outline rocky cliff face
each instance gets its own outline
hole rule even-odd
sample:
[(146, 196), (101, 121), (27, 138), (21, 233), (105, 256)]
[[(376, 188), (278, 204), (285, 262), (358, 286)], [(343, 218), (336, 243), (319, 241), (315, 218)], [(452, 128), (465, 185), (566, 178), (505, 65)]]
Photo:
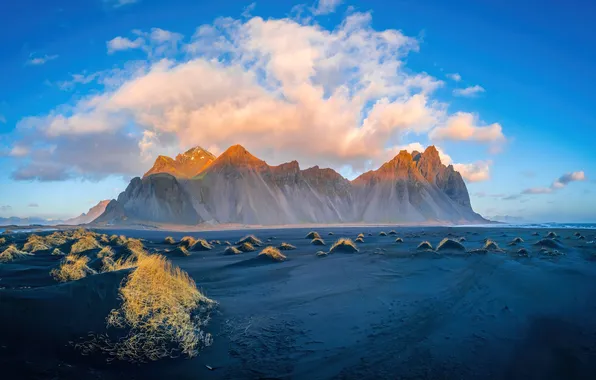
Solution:
[(150, 170), (142, 176), (145, 178), (153, 174), (166, 173), (178, 178), (191, 178), (199, 174), (210, 165), (216, 158), (214, 155), (200, 147), (195, 147), (182, 154), (177, 155), (175, 159), (165, 156), (159, 156)]
[[(196, 224), (201, 222), (276, 225), (280, 224), (360, 222), (369, 223), (445, 222), (462, 223), (484, 222), (483, 218), (473, 212), (466, 187), (460, 174), (453, 169), (442, 164), (436, 149), (430, 146), (424, 153), (401, 151), (398, 155), (375, 171), (369, 171), (350, 182), (332, 169), (322, 169), (317, 166), (302, 171), (296, 161), (275, 166), (271, 166), (251, 154), (239, 145), (234, 145), (207, 165), (202, 166), (196, 175), (197, 166), (189, 170), (188, 160), (196, 154), (187, 152), (184, 160), (178, 156), (175, 160), (161, 157), (143, 179), (135, 178), (118, 199), (126, 219), (165, 223)], [(166, 165), (171, 174), (148, 174), (153, 171), (165, 170)]]
[(89, 209), (88, 213), (83, 213), (77, 217), (69, 219), (63, 222), (63, 224), (70, 225), (77, 225), (91, 223), (97, 218), (105, 212), (106, 208), (110, 201), (111, 200), (103, 200), (96, 205)]
[(125, 220), (130, 223), (147, 221), (159, 223), (190, 224), (197, 224), (202, 221), (193, 207), (191, 198), (174, 176), (162, 173), (148, 176), (142, 179), (137, 177), (132, 180), (124, 192), (120, 194), (117, 200), (112, 200), (108, 206), (105, 213), (96, 221), (104, 223), (117, 223)]

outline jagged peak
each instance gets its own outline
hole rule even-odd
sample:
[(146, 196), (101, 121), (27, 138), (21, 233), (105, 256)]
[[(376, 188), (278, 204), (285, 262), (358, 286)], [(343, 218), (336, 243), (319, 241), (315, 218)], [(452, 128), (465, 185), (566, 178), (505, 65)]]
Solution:
[(219, 156), (212, 165), (216, 167), (221, 165), (228, 164), (239, 166), (265, 166), (266, 163), (253, 155), (245, 149), (242, 145), (237, 144), (230, 147)]
[(420, 158), (421, 159), (436, 161), (440, 164), (441, 162), (439, 153), (437, 149), (434, 145), (429, 145), (422, 154)]
[(295, 160), (292, 160), (292, 161), (280, 164), (280, 165), (272, 167), (273, 168), (278, 170), (289, 171), (300, 171), (299, 163)]

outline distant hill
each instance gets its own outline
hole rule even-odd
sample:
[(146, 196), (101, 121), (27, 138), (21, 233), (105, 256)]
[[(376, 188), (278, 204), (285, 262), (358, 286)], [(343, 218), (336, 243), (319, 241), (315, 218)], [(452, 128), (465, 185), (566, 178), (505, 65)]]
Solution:
[(39, 225), (54, 225), (64, 223), (60, 220), (50, 220), (42, 218), (34, 217), (23, 218), (17, 217), (0, 217), (0, 226), (7, 226), (12, 225), (16, 226)]
[(254, 156), (240, 145), (233, 145), (217, 158), (198, 146), (172, 159), (161, 155), (143, 178), (134, 178), (125, 191), (110, 203), (110, 207), (96, 222), (104, 224), (139, 223), (151, 222), (194, 225), (204, 222), (273, 225), (315, 223), (420, 223), (426, 222), (449, 223), (483, 223), (488, 222), (472, 210), (469, 195), (462, 177), (451, 165), (446, 166), (441, 163), (437, 149), (433, 146), (427, 148), (424, 153), (403, 151), (376, 170), (365, 173), (351, 182), (332, 169), (323, 169), (316, 166), (302, 170), (296, 161), (273, 166)]
[(88, 213), (83, 213), (77, 217), (69, 219), (63, 222), (63, 224), (70, 225), (75, 225), (86, 224), (90, 223), (105, 212), (106, 207), (111, 200), (103, 200), (96, 205), (89, 209)]

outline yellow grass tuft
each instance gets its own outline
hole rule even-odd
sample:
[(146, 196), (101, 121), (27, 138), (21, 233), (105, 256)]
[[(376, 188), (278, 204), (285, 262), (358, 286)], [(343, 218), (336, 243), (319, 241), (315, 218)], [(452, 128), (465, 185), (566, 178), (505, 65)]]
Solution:
[(190, 251), (186, 248), (183, 246), (179, 246), (172, 250), (167, 252), (169, 254), (167, 255), (178, 256), (184, 256), (186, 257), (191, 255)]
[(321, 245), (319, 246), (326, 245), (323, 239), (319, 238), (314, 238), (311, 242), (311, 244), (316, 245)]
[(320, 251), (319, 250), (316, 254), (317, 257), (324, 257), (328, 256), (328, 252)]
[(360, 233), (357, 237), (357, 238), (361, 238), (364, 239), (365, 235), (362, 233)]
[(206, 240), (202, 239), (199, 238), (194, 241), (194, 243), (188, 248), (194, 251), (203, 251), (210, 250), (213, 248), (212, 247)]
[(237, 248), (232, 246), (227, 246), (223, 253), (225, 255), (233, 255), (242, 254), (243, 252), (238, 249)]
[(29, 235), (26, 242), (23, 247), (23, 251), (33, 253), (38, 251), (47, 250), (51, 248), (45, 241), (45, 239), (38, 235), (33, 234)]
[(296, 247), (288, 243), (282, 242), (278, 248), (278, 249), (283, 250), (292, 250), (296, 249)]
[(379, 236), (388, 236), (386, 235), (388, 234), (383, 231), (382, 230), (379, 234)]
[(4, 245), (6, 242), (6, 238), (2, 237), (0, 237), (0, 245)]
[(397, 237), (399, 238), (396, 238), (395, 242), (398, 243), (402, 243), (404, 242), (402, 238), (401, 237)]
[(75, 281), (85, 277), (89, 274), (95, 274), (95, 271), (88, 267), (89, 258), (85, 256), (81, 256), (74, 254), (68, 254), (62, 261), (58, 268), (54, 268), (50, 273), (54, 279), (60, 282)]
[(52, 251), (51, 255), (58, 256), (63, 256), (66, 254), (60, 250), (61, 249), (56, 248)]
[(270, 246), (268, 246), (259, 253), (258, 257), (267, 258), (274, 261), (280, 262), (286, 260), (287, 257), (280, 252), (277, 248)]
[(459, 242), (448, 238), (445, 238), (441, 240), (441, 241), (438, 245), (436, 250), (438, 251), (447, 250), (456, 251), (454, 250), (461, 251), (465, 251), (465, 247)]
[(424, 241), (420, 243), (417, 248), (419, 250), (432, 250), (433, 248), (430, 242), (426, 241)]
[(129, 256), (128, 258), (122, 257), (115, 260), (112, 256), (106, 256), (102, 258), (102, 263), (101, 272), (105, 273), (106, 272), (118, 271), (119, 270), (131, 268), (137, 266), (137, 259), (133, 256)]
[(359, 238), (355, 239), (355, 242), (358, 243), (364, 243), (364, 239), (361, 237), (357, 237)]
[(315, 231), (310, 231), (304, 238), (313, 240), (311, 239), (321, 238), (320, 234), (319, 233)]
[(251, 252), (256, 250), (256, 249), (251, 243), (247, 242), (243, 243), (237, 247), (240, 251), (245, 252)]
[(487, 239), (484, 244), (483, 249), (490, 251), (499, 251), (500, 249), (497, 243), (490, 239)]
[(358, 252), (358, 250), (356, 246), (352, 240), (347, 238), (340, 238), (333, 244), (329, 251), (329, 253), (341, 252), (346, 253), (351, 253)]
[(164, 243), (167, 244), (173, 245), (177, 243), (176, 242), (174, 238), (170, 236), (169, 236), (164, 239)]
[(114, 254), (114, 250), (111, 247), (107, 246), (103, 248), (102, 248), (100, 252), (97, 255), (98, 258), (113, 257), (115, 253)]
[(249, 243), (254, 246), (260, 246), (264, 243), (262, 241), (253, 235), (247, 235), (235, 243), (237, 245), (242, 244), (246, 242)]
[(12, 245), (8, 246), (1, 254), (0, 252), (0, 263), (5, 263), (28, 256), (33, 254), (27, 252), (21, 251), (17, 249), (16, 245)]
[(107, 319), (108, 326), (128, 329), (127, 335), (114, 342), (107, 339), (100, 343), (96, 342), (81, 348), (89, 350), (98, 348), (116, 359), (138, 362), (152, 361), (167, 357), (172, 357), (179, 353), (192, 357), (197, 355), (201, 347), (210, 345), (213, 337), (201, 329), (209, 320), (205, 313), (216, 303), (203, 295), (197, 288), (195, 283), (185, 272), (174, 266), (161, 255), (151, 255), (140, 258), (136, 269), (128, 275), (119, 291), (122, 302), (121, 308), (112, 310)]
[(79, 238), (72, 246), (70, 252), (72, 254), (77, 254), (91, 249), (102, 248), (97, 241), (93, 236), (89, 235), (84, 236)]
[(106, 244), (110, 243), (110, 240), (107, 234), (102, 234), (99, 239), (100, 242), (104, 244)]
[(184, 248), (189, 248), (195, 244), (196, 240), (194, 237), (190, 236), (184, 236), (180, 241), (179, 246), (186, 247)]

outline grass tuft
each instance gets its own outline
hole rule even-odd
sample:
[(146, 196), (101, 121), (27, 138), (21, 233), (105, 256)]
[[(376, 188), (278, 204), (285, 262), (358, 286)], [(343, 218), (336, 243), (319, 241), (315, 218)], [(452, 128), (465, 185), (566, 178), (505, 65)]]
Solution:
[(319, 233), (315, 231), (311, 231), (304, 237), (307, 239), (314, 239), (318, 238), (320, 239), (321, 237)]
[(44, 238), (38, 235), (32, 234), (28, 236), (28, 237), (26, 242), (23, 247), (23, 251), (31, 253), (44, 250), (49, 250), (51, 247), (46, 243)]
[(190, 250), (195, 251), (202, 251), (211, 250), (212, 246), (205, 240), (200, 238), (195, 240), (193, 244), (189, 247)]
[(284, 261), (288, 258), (280, 252), (277, 248), (270, 246), (269, 246), (265, 248), (257, 255), (261, 258), (265, 258), (278, 262)]
[(242, 254), (243, 252), (237, 248), (232, 246), (227, 246), (223, 253), (225, 255), (233, 255)]
[(201, 329), (209, 320), (208, 311), (216, 303), (203, 295), (197, 288), (195, 283), (185, 272), (174, 266), (161, 255), (149, 255), (139, 258), (138, 265), (125, 279), (119, 290), (122, 305), (117, 309), (112, 310), (107, 319), (107, 326), (127, 330), (127, 334), (114, 341), (107, 336), (78, 346), (86, 353), (99, 349), (114, 359), (136, 362), (153, 361), (168, 357), (174, 357), (180, 353), (189, 357), (196, 356), (201, 348), (212, 343), (212, 336)]
[(347, 238), (340, 238), (333, 244), (329, 251), (329, 253), (341, 252), (344, 253), (351, 253), (358, 252), (358, 250), (356, 246), (352, 240)]
[(169, 236), (164, 239), (164, 243), (167, 244), (173, 245), (177, 243), (176, 242), (174, 238), (170, 236)]
[(283, 250), (292, 250), (296, 249), (296, 247), (288, 243), (282, 242), (278, 248), (278, 249)]
[(9, 246), (1, 253), (0, 254), (0, 263), (5, 263), (9, 262), (32, 255), (32, 254), (27, 252), (21, 251), (14, 244)]
[(395, 242), (398, 243), (402, 243), (404, 242), (402, 238), (401, 237), (397, 237), (399, 238), (396, 238)]
[(424, 241), (420, 243), (417, 248), (419, 250), (432, 250), (433, 248), (430, 242), (426, 241)]
[(87, 266), (89, 258), (85, 256), (81, 256), (71, 253), (63, 259), (58, 268), (52, 269), (50, 273), (55, 280), (62, 282), (75, 281), (85, 277), (89, 274), (95, 274), (95, 271)]
[(465, 247), (459, 242), (448, 238), (445, 238), (441, 240), (441, 241), (438, 245), (436, 250), (439, 251), (447, 250), (458, 251), (465, 251)]
[(247, 235), (235, 243), (237, 245), (239, 245), (245, 243), (249, 243), (254, 246), (259, 246), (263, 245), (263, 242), (255, 236), (253, 235)]
[(383, 231), (382, 230), (379, 234), (379, 236), (388, 236), (386, 235), (388, 234)]
[(79, 238), (72, 246), (70, 252), (72, 254), (77, 254), (91, 249), (102, 248), (94, 237), (89, 235), (84, 236)]
[(323, 239), (319, 238), (314, 238), (311, 242), (311, 244), (316, 245), (317, 245), (321, 246), (326, 245)]
[(361, 237), (357, 237), (359, 238), (355, 239), (355, 242), (358, 243), (364, 243), (364, 239)]
[(237, 247), (237, 249), (243, 252), (252, 252), (256, 250), (256, 249), (252, 244), (248, 242), (245, 242), (243, 243)]

